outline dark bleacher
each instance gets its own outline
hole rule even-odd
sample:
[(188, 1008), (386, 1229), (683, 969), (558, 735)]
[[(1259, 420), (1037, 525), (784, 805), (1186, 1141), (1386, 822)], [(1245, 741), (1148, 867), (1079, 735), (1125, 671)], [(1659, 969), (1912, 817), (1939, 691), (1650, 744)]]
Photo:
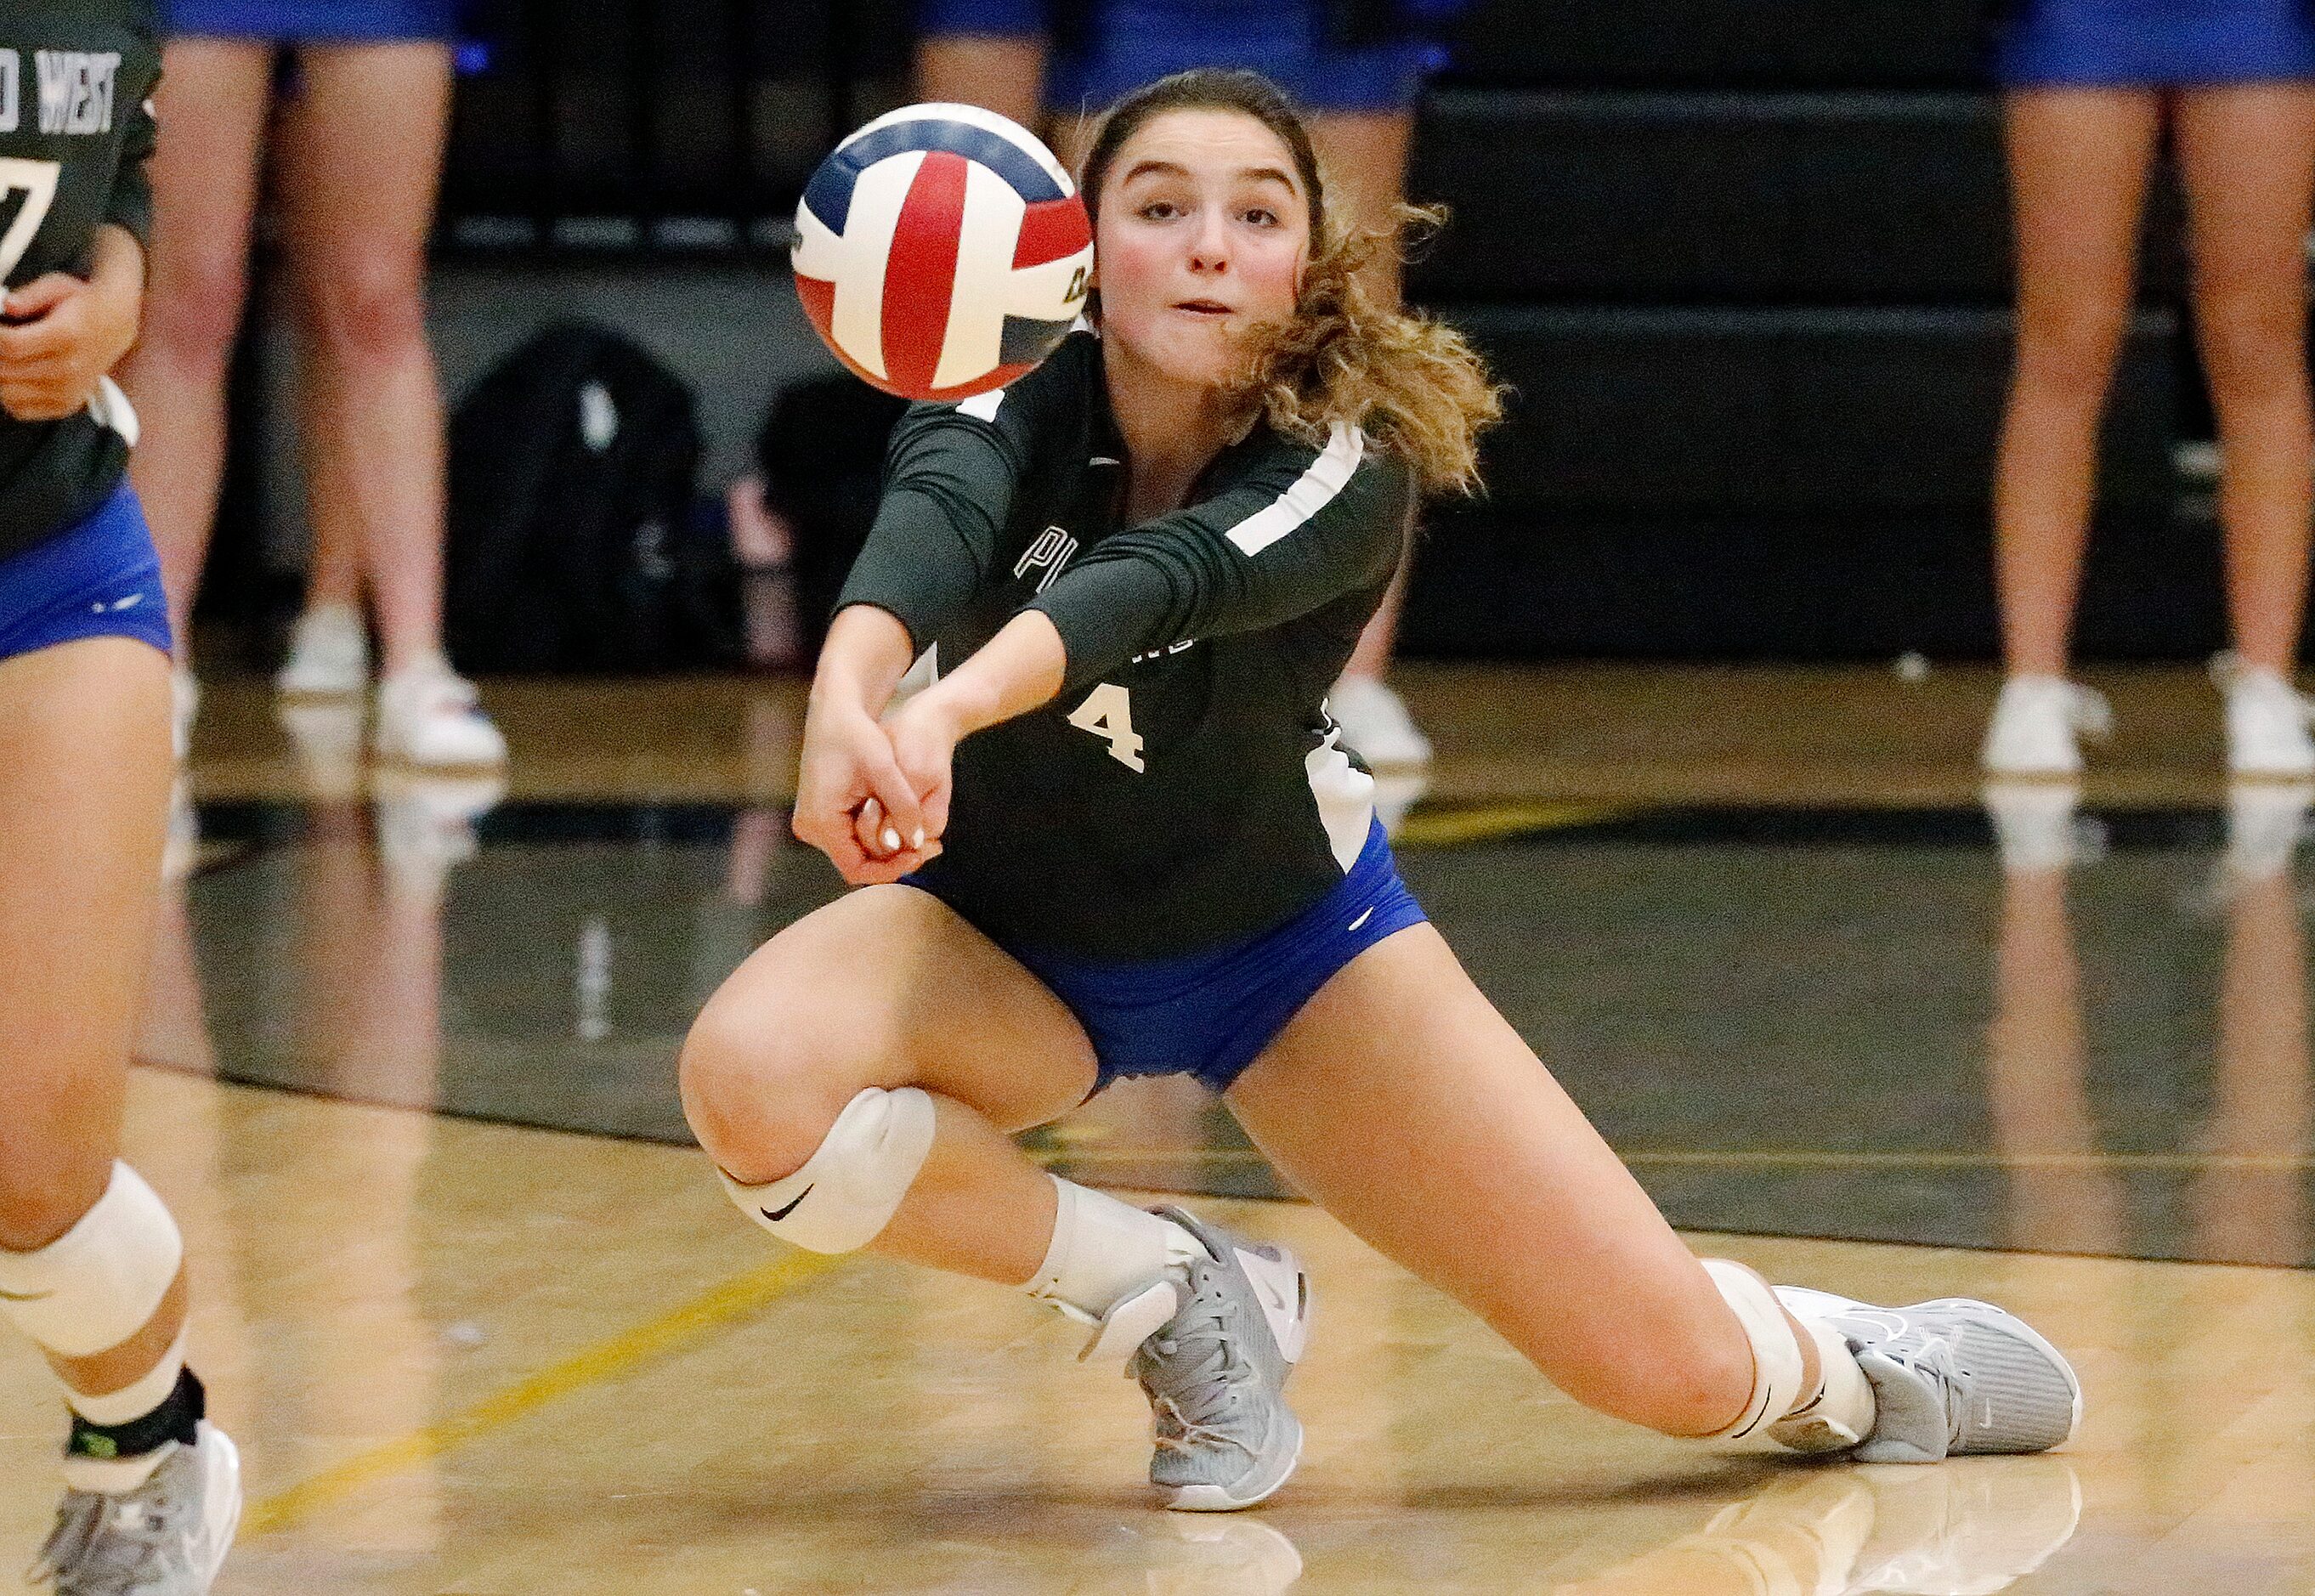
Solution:
[[(1469, 20), (1455, 75), (1431, 96), (1417, 141), (1415, 195), (1450, 205), (1454, 224), (1409, 276), (1410, 294), (1463, 325), (1517, 390), (1510, 422), (1488, 448), (1488, 501), (1435, 516), (1409, 613), (1408, 645), (1430, 653), (1819, 656), (1993, 652), (1987, 524), (1992, 453), (2010, 363), (2010, 244), (1998, 104), (1982, 79), (1987, 20), (1980, 0), (1489, 0)], [(2140, 313), (2127, 342), (2105, 442), (2099, 547), (2083, 619), (2085, 642), (2110, 652), (2195, 652), (2215, 637), (2215, 607), (2176, 581), (2173, 452), (2180, 347), (2175, 194), (2162, 184), (2151, 208)], [(2132, 584), (2143, 573), (2171, 592), (2149, 603)]]
[(480, 0), (467, 10), (468, 45), (455, 117), (443, 197), (442, 245), (454, 253), (775, 258), (785, 251), (793, 204), (813, 164), (846, 131), (896, 102), (906, 71), (908, 0)]
[[(1518, 391), (1509, 423), (1488, 448), (1489, 500), (1438, 513), (1410, 612), (1409, 646), (1429, 653), (1849, 654), (1993, 652), (1993, 616), (1985, 569), (1991, 455), (2009, 365), (2009, 238), (1998, 105), (1983, 82), (1988, 0), (1484, 0), (1465, 17), (1457, 66), (1425, 106), (1411, 188), (1453, 208), (1454, 226), (1409, 272), (1410, 294), (1468, 327)], [(445, 197), (443, 244), (455, 253), (730, 260), (779, 271), (794, 198), (816, 159), (841, 134), (896, 101), (906, 80), (907, 0), (481, 0), (473, 28), (487, 57), (463, 82)], [(2104, 652), (2184, 655), (2216, 643), (2207, 559), (2183, 563), (2171, 466), (2182, 358), (2176, 194), (2163, 182), (2151, 208), (2141, 306), (2116, 383), (2083, 638)]]

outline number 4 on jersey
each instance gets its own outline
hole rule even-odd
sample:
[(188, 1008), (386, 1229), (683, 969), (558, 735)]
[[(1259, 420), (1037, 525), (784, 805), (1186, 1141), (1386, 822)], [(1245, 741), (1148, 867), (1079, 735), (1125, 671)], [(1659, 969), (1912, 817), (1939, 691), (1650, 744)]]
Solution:
[(1067, 718), (1069, 724), (1105, 740), (1110, 756), (1139, 774), (1146, 769), (1142, 756), (1143, 740), (1132, 728), (1130, 696), (1127, 688), (1105, 682), (1096, 687)]

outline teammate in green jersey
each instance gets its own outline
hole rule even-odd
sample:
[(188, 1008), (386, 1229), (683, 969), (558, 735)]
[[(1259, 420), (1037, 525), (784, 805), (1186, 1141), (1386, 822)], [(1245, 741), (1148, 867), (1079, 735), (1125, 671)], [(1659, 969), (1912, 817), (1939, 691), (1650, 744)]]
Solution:
[(122, 472), (137, 420), (108, 375), (137, 336), (150, 205), (143, 170), (155, 136), (148, 102), (160, 66), (150, 10), (141, 0), (13, 0), (0, 10), (0, 1312), (40, 1347), (62, 1380), (72, 1415), (64, 1507), (35, 1572), (66, 1596), (133, 1591), (143, 1596), (197, 1596), (208, 1590), (232, 1538), (241, 1499), (233, 1443), (205, 1422), (202, 1387), (184, 1365), (183, 1247), (171, 1214), (137, 1173), (118, 1160), (128, 1060), (156, 910), (171, 773), (167, 617), (152, 539)]

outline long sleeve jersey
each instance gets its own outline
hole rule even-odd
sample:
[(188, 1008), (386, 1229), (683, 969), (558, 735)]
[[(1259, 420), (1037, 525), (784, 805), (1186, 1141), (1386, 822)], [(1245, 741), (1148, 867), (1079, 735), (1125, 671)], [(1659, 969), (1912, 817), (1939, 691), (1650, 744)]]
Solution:
[(896, 616), (936, 669), (962, 661), (1022, 610), (1042, 611), (1065, 643), (1066, 686), (1051, 705), (971, 736), (959, 747), (945, 851), (923, 872), (929, 886), (999, 943), (1091, 960), (1163, 960), (1228, 945), (1282, 922), (1338, 884), (1367, 839), (1372, 781), (1340, 742), (1323, 700), (1379, 600), (1403, 549), (1414, 494), (1411, 473), (1345, 426), (1317, 449), (1259, 425), (1211, 464), (1184, 509), (1138, 526), (1124, 524), (1125, 450), (1108, 409), (1099, 339), (1082, 332), (1009, 388), (960, 403), (914, 406), (893, 432), (879, 516), (838, 606), (867, 603)]
[[(54, 271), (89, 276), (98, 226), (121, 226), (144, 244), (150, 234), (151, 198), (146, 171), (155, 132), (149, 102), (162, 68), (154, 16), (149, 0), (10, 0), (0, 7), (0, 284), (13, 289)], [(109, 496), (122, 473), (135, 424), (123, 400), (109, 386), (89, 408), (56, 422), (22, 422), (0, 412), (0, 559), (70, 528)]]

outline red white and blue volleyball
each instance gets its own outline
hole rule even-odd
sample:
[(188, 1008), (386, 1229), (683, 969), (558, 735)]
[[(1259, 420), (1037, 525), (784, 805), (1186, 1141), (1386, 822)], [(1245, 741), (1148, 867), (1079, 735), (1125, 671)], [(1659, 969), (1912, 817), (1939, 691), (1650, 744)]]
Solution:
[(962, 104), (930, 103), (907, 107), (870, 122), (844, 141), (817, 169), (799, 206), (792, 259), (799, 297), (815, 328), (847, 368), (880, 389), (913, 399), (956, 400), (1001, 386), (1030, 370), (1064, 337), (1083, 309), (1094, 258), (1089, 218), (1064, 167), (1033, 135), (997, 113)]

